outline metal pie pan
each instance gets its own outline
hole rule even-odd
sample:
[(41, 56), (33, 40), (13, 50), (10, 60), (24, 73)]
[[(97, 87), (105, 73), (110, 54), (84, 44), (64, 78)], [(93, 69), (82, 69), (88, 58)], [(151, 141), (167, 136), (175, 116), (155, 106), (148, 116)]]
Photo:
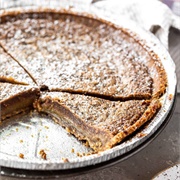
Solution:
[[(51, 7), (37, 7), (35, 6), (2, 10), (0, 14), (6, 14), (14, 12), (43, 11), (56, 11), (67, 12), (71, 14), (77, 14), (94, 18), (102, 19), (114, 24), (118, 27), (126, 29), (136, 35), (152, 50), (156, 53), (161, 60), (164, 67), (167, 73), (168, 84), (166, 92), (161, 99), (162, 107), (150, 123), (148, 123), (145, 128), (142, 129), (129, 138), (113, 148), (97, 154), (93, 154), (86, 156), (79, 157), (78, 154), (88, 153), (90, 150), (75, 138), (67, 134), (66, 131), (57, 125), (47, 117), (41, 116), (36, 114), (29, 116), (28, 115), (23, 117), (3, 124), (0, 135), (0, 166), (10, 168), (29, 170), (70, 170), (92, 166), (111, 161), (113, 159), (118, 158), (123, 160), (126, 155), (142, 145), (155, 134), (167, 119), (172, 110), (175, 98), (177, 79), (176, 81), (175, 65), (168, 52), (154, 35), (138, 27), (132, 22), (125, 20), (125, 17), (116, 17), (108, 12), (97, 9), (91, 5), (87, 6), (73, 4), (73, 7), (65, 6), (57, 8)], [(47, 160), (43, 160), (38, 153), (40, 149), (45, 149), (48, 157)], [(25, 158), (23, 159), (19, 158), (18, 153), (25, 153)], [(143, 133), (145, 136), (139, 136), (139, 133)], [(3, 174), (2, 170), (0, 174)]]

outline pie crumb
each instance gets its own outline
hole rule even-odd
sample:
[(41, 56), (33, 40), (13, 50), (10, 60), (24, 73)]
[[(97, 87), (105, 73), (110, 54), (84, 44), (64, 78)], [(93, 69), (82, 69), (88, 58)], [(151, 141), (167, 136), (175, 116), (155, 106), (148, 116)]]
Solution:
[(78, 152), (75, 154), (79, 157), (82, 157), (82, 154)]
[(170, 93), (168, 99), (171, 100), (173, 99), (173, 95), (171, 94)]
[(140, 138), (146, 136), (146, 134), (144, 133), (139, 133), (137, 136)]
[(65, 162), (69, 162), (68, 158), (63, 158), (61, 159)]
[(47, 155), (43, 149), (41, 150), (40, 150), (39, 154), (40, 154), (42, 159), (47, 160)]
[(72, 154), (73, 153), (75, 152), (73, 147), (71, 150)]
[(24, 154), (20, 153), (19, 156), (21, 159), (24, 159)]

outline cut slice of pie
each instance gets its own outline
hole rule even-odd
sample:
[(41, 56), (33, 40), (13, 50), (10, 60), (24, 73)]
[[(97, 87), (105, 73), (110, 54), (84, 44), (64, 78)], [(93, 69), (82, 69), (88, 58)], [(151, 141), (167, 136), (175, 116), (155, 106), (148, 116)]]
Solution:
[(0, 83), (0, 122), (9, 117), (11, 117), (17, 114), (33, 109), (33, 104), (34, 102), (40, 95), (39, 89), (34, 87), (21, 85), (17, 85), (8, 83)]
[(149, 100), (131, 100), (123, 102), (119, 101), (112, 101), (94, 97), (84, 95), (72, 94), (59, 92), (45, 93), (35, 104), (35, 108), (37, 108), (39, 112), (44, 112), (52, 116), (54, 120), (62, 126), (66, 128), (70, 133), (74, 135), (80, 140), (85, 140), (89, 143), (90, 147), (96, 151), (100, 151), (108, 149), (112, 147), (116, 144), (120, 142), (126, 137), (137, 129), (153, 117), (161, 106), (159, 100), (155, 99), (151, 101)]
[(6, 48), (19, 62), (22, 66), (26, 68), (40, 86), (45, 84), (52, 91), (61, 91), (81, 93), (106, 97), (108, 96), (115, 99), (129, 99), (136, 98), (147, 99), (153, 96), (159, 96), (165, 91), (166, 85), (166, 75), (158, 57), (153, 56), (138, 42), (126, 32), (122, 29), (116, 27), (102, 20), (94, 19), (87, 17), (72, 15), (59, 12), (54, 13), (53, 11), (48, 13), (40, 12), (19, 13), (15, 16), (11, 15), (3, 18), (0, 27), (0, 40)]
[(12, 59), (10, 55), (7, 54), (1, 46), (0, 47), (0, 82), (8, 82), (14, 84), (29, 85), (27, 84), (33, 85), (35, 84), (31, 78), (27, 73), (17, 62)]

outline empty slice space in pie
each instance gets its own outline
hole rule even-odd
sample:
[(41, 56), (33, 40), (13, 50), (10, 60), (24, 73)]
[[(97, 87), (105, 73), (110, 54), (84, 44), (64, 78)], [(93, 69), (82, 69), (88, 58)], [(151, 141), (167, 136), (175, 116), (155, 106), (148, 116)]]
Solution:
[(112, 147), (123, 140), (123, 139), (136, 130), (155, 115), (161, 106), (159, 100), (155, 99), (151, 101), (149, 100), (131, 100), (123, 102), (119, 101), (112, 101), (94, 97), (83, 95), (74, 94), (58, 92), (46, 93), (35, 103), (35, 107), (39, 112), (43, 112), (48, 114), (59, 124), (67, 129), (67, 131), (76, 136), (80, 140), (85, 140), (89, 143), (90, 147), (96, 151), (100, 151), (108, 149)]
[[(6, 48), (18, 61), (32, 75), (39, 86), (45, 85), (52, 91), (77, 92), (75, 93), (94, 95), (105, 97), (109, 97), (117, 99), (129, 99), (133, 98), (148, 99), (155, 95), (158, 96), (165, 91), (166, 83), (166, 76), (163, 68), (158, 58), (153, 59), (147, 49), (141, 47), (141, 45), (123, 30), (100, 20), (81, 16), (62, 13), (52, 13), (36, 12), (19, 13), (15, 16), (11, 15), (2, 19), (0, 35), (0, 40)], [(140, 54), (138, 51), (142, 51)]]

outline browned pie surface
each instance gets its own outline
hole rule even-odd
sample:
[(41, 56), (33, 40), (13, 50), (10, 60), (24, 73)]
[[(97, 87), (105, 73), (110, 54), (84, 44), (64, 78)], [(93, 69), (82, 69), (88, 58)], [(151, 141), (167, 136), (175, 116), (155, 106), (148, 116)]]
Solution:
[[(156, 58), (157, 64), (144, 48), (143, 48), (133, 39), (120, 30), (98, 21), (87, 18), (69, 15), (41, 13), (39, 14), (27, 14), (9, 18), (3, 18), (0, 28), (0, 41), (8, 50), (31, 74), (35, 79), (39, 85), (47, 85), (50, 90), (71, 91), (83, 93), (98, 94), (106, 96), (110, 96), (124, 98), (140, 97), (144, 98), (148, 98), (155, 94), (159, 94), (164, 93), (166, 76), (161, 68), (161, 64)], [(153, 62), (153, 68), (150, 67)]]

